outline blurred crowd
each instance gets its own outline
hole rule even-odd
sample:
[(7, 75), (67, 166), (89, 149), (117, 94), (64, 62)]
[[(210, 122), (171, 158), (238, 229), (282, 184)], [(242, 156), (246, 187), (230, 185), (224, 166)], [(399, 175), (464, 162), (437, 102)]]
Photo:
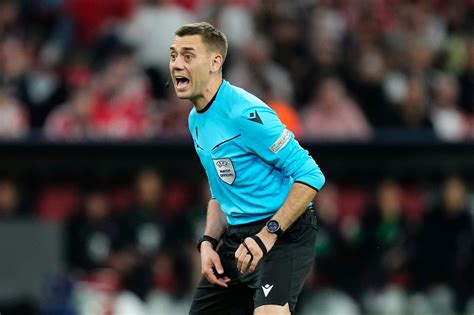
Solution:
[(0, 0), (0, 138), (9, 140), (31, 136), (63, 141), (94, 140), (145, 140), (163, 136), (179, 136), (187, 133), (187, 116), (191, 105), (176, 98), (171, 88), (167, 89), (169, 48), (175, 29), (181, 24), (203, 20), (211, 22), (227, 34), (230, 49), (223, 76), (231, 82), (254, 93), (273, 108), (284, 122), (298, 137), (321, 140), (365, 140), (378, 136), (437, 138), (452, 141), (474, 138), (474, 5), (472, 0), (443, 1), (439, 0), (267, 0)]
[[(40, 305), (41, 314), (114, 315), (187, 314), (194, 288), (200, 277), (200, 260), (195, 244), (204, 229), (206, 203), (210, 198), (206, 179), (184, 180), (153, 168), (142, 168), (117, 182), (111, 175), (107, 181), (90, 178), (44, 181), (35, 189), (17, 178), (4, 176), (0, 180), (0, 221), (6, 222), (26, 217), (61, 224), (63, 228), (63, 259), (66, 264), (66, 273), (50, 280), (45, 287)], [(302, 294), (297, 314), (304, 315), (441, 315), (472, 314), (474, 310), (474, 192), (466, 180), (456, 175), (449, 175), (438, 182), (406, 181), (395, 178), (386, 178), (363, 185), (328, 183), (318, 195), (315, 203), (319, 224), (317, 243), (314, 249), (316, 262)]]
[[(167, 88), (169, 48), (175, 29), (183, 23), (206, 20), (221, 28), (229, 39), (230, 49), (224, 69), (225, 79), (254, 93), (272, 107), (299, 139), (330, 141), (362, 141), (384, 137), (454, 140), (474, 140), (474, 2), (470, 0), (105, 0), (0, 0), (0, 140), (105, 141), (144, 141), (162, 137), (177, 137), (187, 135), (187, 116), (192, 104), (176, 98), (172, 87)], [(63, 225), (63, 256), (67, 272), (46, 284), (39, 307), (44, 314), (80, 315), (111, 314), (116, 315), (187, 314), (193, 288), (200, 276), (199, 258), (195, 244), (203, 230), (209, 191), (206, 180), (168, 176), (165, 171), (147, 167), (127, 176), (109, 174), (104, 181), (93, 178), (32, 179), (0, 176), (0, 222), (30, 217)], [(318, 195), (316, 205), (320, 231), (315, 249), (316, 264), (304, 290), (297, 315), (449, 315), (474, 313), (474, 192), (468, 179), (453, 174), (437, 182), (407, 182), (395, 177), (355, 184), (328, 183)]]

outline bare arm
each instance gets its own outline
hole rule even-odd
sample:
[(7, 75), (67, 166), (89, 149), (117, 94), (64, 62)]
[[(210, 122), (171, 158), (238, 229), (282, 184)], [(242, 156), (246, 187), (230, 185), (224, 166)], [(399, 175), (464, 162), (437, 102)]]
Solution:
[(204, 234), (212, 237), (216, 239), (219, 239), (227, 226), (227, 223), (225, 215), (222, 211), (219, 202), (215, 199), (211, 199), (208, 204), (206, 221), (206, 225)]
[[(285, 201), (282, 206), (275, 214), (272, 219), (277, 220), (280, 224), (282, 230), (285, 231), (302, 215), (307, 208), (309, 203), (316, 197), (317, 191), (314, 189), (304, 184), (296, 182), (293, 185)], [(275, 234), (266, 233), (272, 236)], [(266, 232), (266, 229), (263, 230)]]
[[(207, 278), (210, 283), (224, 287), (227, 287), (231, 279), (227, 277), (222, 277), (224, 270), (222, 266), (220, 258), (210, 242), (204, 240), (201, 244), (201, 272), (203, 276)], [(227, 223), (225, 215), (222, 211), (219, 202), (215, 199), (211, 199), (208, 204), (207, 213), (205, 233), (204, 234), (219, 240), (227, 226)], [(220, 276), (218, 277), (215, 272)]]
[[(302, 183), (295, 182), (292, 187), (285, 201), (281, 207), (272, 218), (278, 221), (282, 230), (285, 231), (302, 215), (307, 208), (309, 203), (313, 200), (317, 193), (316, 190)], [(245, 242), (254, 255), (252, 260), (250, 260), (250, 256), (247, 255), (247, 251), (243, 245), (240, 245), (235, 254), (238, 269), (243, 272), (249, 267), (250, 272), (254, 271), (257, 264), (263, 256), (260, 249), (254, 240), (248, 237)], [(270, 251), (277, 239), (276, 234), (269, 233), (265, 227), (256, 235), (261, 239), (268, 251)]]

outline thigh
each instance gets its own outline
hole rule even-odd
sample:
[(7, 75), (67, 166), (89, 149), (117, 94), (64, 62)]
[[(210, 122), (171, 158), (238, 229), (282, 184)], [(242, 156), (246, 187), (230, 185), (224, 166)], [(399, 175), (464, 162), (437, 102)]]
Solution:
[(224, 271), (223, 277), (228, 277), (231, 279), (228, 288), (217, 286), (210, 283), (206, 278), (202, 278), (196, 290), (191, 307), (190, 314), (195, 315), (245, 315), (249, 315), (253, 314), (254, 304), (253, 300), (255, 289), (249, 287), (241, 282), (241, 275), (237, 269), (234, 254), (229, 248), (225, 247), (219, 250), (219, 254)]
[(316, 238), (316, 219), (313, 212), (307, 211), (285, 234), (282, 239), (277, 242), (274, 247), (264, 259), (258, 271), (259, 273), (254, 301), (255, 308), (264, 305), (284, 305), (288, 303), (292, 312), (294, 312), (298, 297), (302, 289), (307, 275), (311, 269), (314, 259), (314, 249)]
[(237, 284), (231, 285), (227, 288), (214, 285), (208, 282), (204, 277), (200, 282), (196, 290), (190, 310), (190, 315), (249, 315), (253, 314), (254, 306), (253, 302), (254, 290), (249, 288), (243, 284)]

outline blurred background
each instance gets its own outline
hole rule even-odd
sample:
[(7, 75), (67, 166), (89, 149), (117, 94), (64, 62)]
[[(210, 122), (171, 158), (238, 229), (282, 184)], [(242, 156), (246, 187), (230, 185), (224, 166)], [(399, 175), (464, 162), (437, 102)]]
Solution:
[(187, 131), (187, 116), (192, 104), (176, 99), (172, 88), (166, 89), (169, 47), (176, 27), (184, 23), (206, 20), (219, 27), (229, 37), (230, 51), (224, 69), (225, 79), (254, 93), (271, 106), (318, 162), (329, 181), (315, 199), (320, 229), (315, 250), (316, 263), (301, 296), (296, 315), (473, 315), (474, 307), (474, 0), (465, 0), (0, 0), (0, 314), (5, 315), (126, 315), (187, 314), (195, 284), (200, 276), (200, 260), (194, 243), (202, 233), (209, 188)]

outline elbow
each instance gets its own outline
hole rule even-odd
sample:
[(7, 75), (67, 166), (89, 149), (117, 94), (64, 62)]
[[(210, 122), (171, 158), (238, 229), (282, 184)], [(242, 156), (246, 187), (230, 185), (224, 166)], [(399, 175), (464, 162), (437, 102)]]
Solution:
[(326, 177), (325, 176), (321, 171), (322, 170), (319, 170), (320, 184), (319, 190), (320, 189), (321, 189), (324, 185), (326, 181)]
[(317, 190), (318, 191), (323, 187), (326, 181), (326, 179), (324, 175), (320, 169), (318, 167), (317, 170), (314, 171), (311, 177), (312, 177), (314, 184), (314, 186)]
[(315, 167), (311, 172), (309, 172), (302, 177), (294, 181), (298, 181), (306, 183), (311, 186), (317, 191), (318, 191), (322, 188), (325, 183), (326, 179), (319, 167)]
[(319, 191), (323, 186), (325, 182), (325, 177), (322, 172), (318, 169), (313, 172), (305, 174), (304, 176), (296, 177), (295, 179), (295, 183), (300, 183), (305, 185), (311, 188), (316, 192), (314, 193), (319, 192)]

